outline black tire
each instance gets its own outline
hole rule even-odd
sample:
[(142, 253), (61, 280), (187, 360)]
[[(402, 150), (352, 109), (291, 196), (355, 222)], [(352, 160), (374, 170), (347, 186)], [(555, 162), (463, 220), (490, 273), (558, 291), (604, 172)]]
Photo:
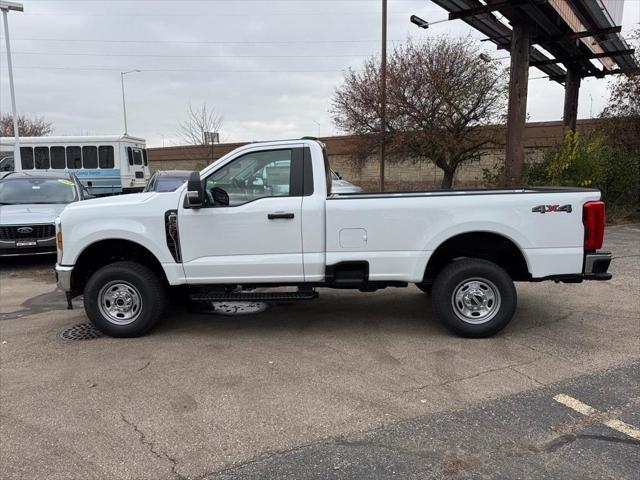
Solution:
[(433, 284), (431, 283), (415, 283), (416, 287), (420, 290), (426, 294), (430, 296), (432, 293)]
[[(148, 268), (138, 263), (127, 261), (120, 261), (106, 266), (100, 269), (91, 276), (84, 289), (84, 306), (86, 314), (93, 325), (105, 334), (114, 337), (136, 337), (144, 334), (154, 327), (161, 317), (166, 306), (166, 294), (160, 279)], [(137, 309), (129, 307), (128, 311), (124, 313), (118, 312), (111, 317), (106, 313), (111, 305), (115, 305), (110, 298), (104, 301), (107, 303), (101, 306), (101, 297), (108, 298), (108, 294), (103, 292), (104, 288), (106, 292), (113, 291), (120, 294), (125, 307), (138, 305)], [(118, 319), (116, 315), (122, 315), (123, 319)], [(129, 314), (131, 319), (125, 318)], [(130, 299), (130, 304), (126, 303)]]
[(450, 263), (438, 274), (433, 285), (433, 300), (438, 317), (447, 328), (461, 337), (476, 338), (488, 337), (500, 331), (512, 320), (517, 304), (517, 295), (514, 283), (506, 271), (492, 262), (480, 259), (464, 259)]

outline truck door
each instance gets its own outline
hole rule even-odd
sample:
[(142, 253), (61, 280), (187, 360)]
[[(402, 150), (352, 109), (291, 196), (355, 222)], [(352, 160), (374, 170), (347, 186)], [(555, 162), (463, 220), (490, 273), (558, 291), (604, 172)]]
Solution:
[[(285, 148), (274, 146), (244, 153), (222, 166), (203, 180), (205, 192), (204, 207), (196, 209), (188, 208), (181, 202), (178, 218), (182, 257), (185, 273), (190, 283), (264, 283), (304, 281), (302, 250), (302, 181), (303, 155), (301, 147)], [(229, 206), (215, 204), (212, 193), (215, 187), (225, 190), (229, 197)]]

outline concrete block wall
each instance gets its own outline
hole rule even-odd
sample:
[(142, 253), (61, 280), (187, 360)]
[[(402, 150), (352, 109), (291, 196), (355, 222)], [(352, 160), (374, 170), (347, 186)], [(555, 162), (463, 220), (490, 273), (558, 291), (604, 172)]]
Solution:
[[(326, 145), (332, 169), (340, 173), (345, 179), (363, 187), (366, 191), (374, 191), (378, 190), (379, 174), (379, 156), (372, 155), (363, 161), (353, 161), (357, 154), (357, 137), (349, 135), (321, 138)], [(210, 146), (183, 146), (148, 149), (149, 160), (152, 171), (177, 169), (184, 170), (198, 170), (244, 143), (235, 143)], [(430, 162), (424, 160), (414, 161), (389, 157), (386, 163), (386, 190), (406, 191), (439, 188), (442, 177), (442, 171)], [(546, 150), (562, 141), (564, 130), (562, 122), (540, 122), (528, 124), (525, 133), (525, 155), (528, 161), (538, 161), (542, 159)], [(483, 186), (483, 169), (493, 170), (496, 166), (504, 161), (505, 150), (503, 141), (498, 144), (481, 152), (480, 159), (459, 168), (453, 186)], [(596, 128), (597, 120), (582, 120), (578, 122), (578, 132), (587, 133)]]

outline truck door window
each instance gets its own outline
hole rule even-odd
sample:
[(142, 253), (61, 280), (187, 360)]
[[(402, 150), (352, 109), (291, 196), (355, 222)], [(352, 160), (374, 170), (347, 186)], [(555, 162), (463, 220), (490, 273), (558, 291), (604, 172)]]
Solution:
[(235, 206), (244, 204), (260, 198), (290, 195), (292, 158), (292, 149), (272, 150), (249, 153), (236, 159), (207, 178), (205, 182), (206, 198), (205, 203), (210, 206), (214, 206), (211, 191), (216, 187), (222, 188), (229, 194), (229, 206)]
[(332, 192), (332, 178), (330, 166), (327, 153), (326, 148), (323, 147), (322, 152), (323, 150), (323, 157), (325, 169), (325, 177), (327, 188), (327, 196), (330, 196)]

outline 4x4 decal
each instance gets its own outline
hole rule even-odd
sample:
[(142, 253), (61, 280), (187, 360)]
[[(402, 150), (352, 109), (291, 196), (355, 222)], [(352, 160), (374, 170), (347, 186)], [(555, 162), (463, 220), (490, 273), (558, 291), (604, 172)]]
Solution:
[(565, 205), (540, 205), (532, 208), (532, 213), (543, 213), (541, 214), (548, 213), (561, 212), (572, 213), (572, 206), (569, 204)]

